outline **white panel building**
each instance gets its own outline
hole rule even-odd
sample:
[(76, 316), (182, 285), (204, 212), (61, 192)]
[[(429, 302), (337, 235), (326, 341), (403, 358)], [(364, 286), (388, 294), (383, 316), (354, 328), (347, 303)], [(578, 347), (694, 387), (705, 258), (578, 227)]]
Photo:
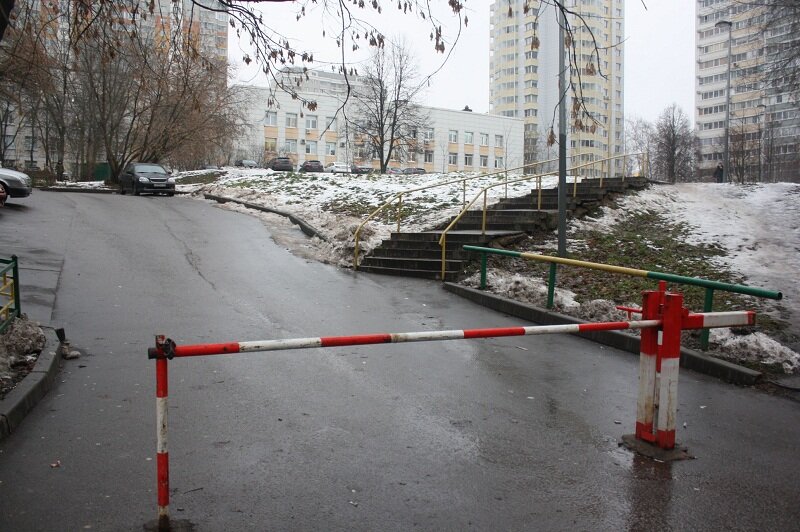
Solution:
[[(355, 137), (345, 118), (355, 119), (352, 110), (353, 100), (348, 101), (342, 111), (347, 86), (343, 75), (319, 71), (310, 71), (308, 80), (304, 81), (298, 89), (303, 97), (316, 102), (317, 106), (312, 112), (304, 108), (302, 102), (283, 91), (272, 88), (244, 87), (249, 92), (248, 127), (236, 144), (234, 158), (239, 159), (252, 159), (264, 164), (271, 158), (279, 155), (291, 157), (297, 166), (308, 160), (319, 160), (325, 165), (336, 161), (379, 168), (380, 162), (373, 158), (369, 148)], [(410, 167), (424, 168), (428, 172), (476, 171), (487, 172), (497, 169), (510, 169), (523, 166), (523, 121), (517, 118), (475, 113), (468, 110), (456, 110), (428, 107), (421, 107), (428, 116), (429, 127), (417, 134), (418, 148), (408, 156), (392, 161), (389, 166), (402, 169)], [(350, 84), (357, 84), (359, 80), (350, 77)]]

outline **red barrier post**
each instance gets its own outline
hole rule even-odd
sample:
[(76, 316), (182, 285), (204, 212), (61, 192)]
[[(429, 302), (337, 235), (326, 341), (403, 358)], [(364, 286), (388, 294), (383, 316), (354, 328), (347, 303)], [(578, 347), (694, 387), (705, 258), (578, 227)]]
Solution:
[[(657, 363), (659, 330), (655, 328), (641, 329), (639, 381), (635, 433), (635, 438), (651, 443), (655, 441), (654, 427), (657, 374)], [(658, 319), (662, 300), (664, 295), (664, 291), (647, 291), (643, 293), (642, 319)]]
[(157, 419), (157, 488), (158, 522), (159, 530), (169, 530), (169, 464), (167, 438), (168, 367), (168, 360), (159, 347), (155, 348), (160, 355), (156, 359), (156, 385)]
[(683, 294), (667, 293), (664, 301), (662, 317), (662, 328), (658, 351), (658, 371), (660, 378), (658, 393), (658, 410), (656, 439), (655, 443), (662, 449), (669, 450), (675, 447), (676, 414), (677, 410), (677, 395), (681, 342), (682, 319), (684, 314), (683, 303)]

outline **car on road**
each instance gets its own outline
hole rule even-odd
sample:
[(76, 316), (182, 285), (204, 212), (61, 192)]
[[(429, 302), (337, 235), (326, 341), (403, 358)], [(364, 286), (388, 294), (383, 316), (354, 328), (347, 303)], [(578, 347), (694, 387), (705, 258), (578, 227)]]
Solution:
[(4, 190), (6, 198), (27, 197), (32, 193), (32, 179), (26, 174), (12, 169), (0, 168), (0, 186)]
[(162, 165), (154, 163), (133, 162), (128, 164), (123, 171), (119, 178), (119, 192), (124, 195), (129, 191), (134, 195), (138, 195), (141, 193), (164, 194), (169, 196), (173, 196), (175, 191), (175, 180), (170, 174)]
[(374, 172), (376, 170), (372, 166), (362, 165), (352, 165), (351, 169), (351, 173), (356, 174), (369, 174)]
[(257, 165), (256, 161), (252, 160), (238, 160), (234, 163), (236, 167), (255, 168), (257, 167)]
[(287, 171), (291, 172), (294, 171), (294, 164), (290, 158), (286, 157), (278, 157), (270, 160), (267, 165), (267, 168), (271, 169), (274, 171)]
[(405, 168), (402, 173), (405, 175), (422, 174), (426, 174), (426, 172), (424, 168)]
[(308, 160), (303, 162), (299, 169), (300, 172), (324, 172), (324, 168), (322, 164), (319, 160)]
[(336, 174), (348, 174), (351, 172), (351, 168), (349, 164), (341, 162), (333, 162), (326, 167), (324, 171)]

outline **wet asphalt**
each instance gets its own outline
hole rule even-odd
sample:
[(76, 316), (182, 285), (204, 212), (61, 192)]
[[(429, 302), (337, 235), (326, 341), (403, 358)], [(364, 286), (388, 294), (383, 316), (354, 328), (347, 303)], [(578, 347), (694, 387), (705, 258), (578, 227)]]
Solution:
[[(172, 515), (196, 530), (790, 530), (800, 524), (800, 404), (751, 389), (734, 387), (688, 371), (680, 373), (678, 439), (697, 459), (669, 464), (637, 457), (617, 445), (621, 436), (633, 431), (639, 358), (574, 337), (552, 336), (332, 348), (182, 359), (170, 361), (169, 434)], [(0, 255), (18, 254), (22, 260), (23, 308), (45, 323), (61, 327), (85, 356), (64, 363), (57, 385), (10, 437), (0, 443), (0, 530), (140, 530), (156, 517), (154, 364), (145, 357), (156, 333), (166, 334), (180, 344), (369, 333), (507, 326), (521, 323), (445, 292), (436, 282), (358, 274), (296, 256), (274, 242), (261, 220), (187, 198), (37, 192), (0, 210)]]

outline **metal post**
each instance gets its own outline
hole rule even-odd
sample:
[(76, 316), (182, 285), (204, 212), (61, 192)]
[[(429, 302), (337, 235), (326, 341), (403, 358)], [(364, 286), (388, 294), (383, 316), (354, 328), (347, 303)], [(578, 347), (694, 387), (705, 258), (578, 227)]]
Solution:
[(397, 218), (397, 232), (399, 233), (401, 229), (401, 219), (402, 199), (402, 195), (401, 193), (398, 197)]
[[(714, 290), (711, 288), (707, 288), (705, 292), (704, 308), (704, 312), (711, 312), (713, 308), (713, 302)], [(709, 335), (710, 333), (709, 329), (702, 329), (700, 338), (701, 346), (701, 350), (706, 351), (709, 345)]]
[(167, 436), (167, 409), (168, 387), (168, 360), (163, 356), (156, 359), (156, 385), (157, 407), (157, 496), (159, 529), (169, 529), (169, 466)]
[(548, 289), (547, 308), (549, 309), (553, 308), (554, 302), (554, 294), (556, 282), (556, 276), (557, 264), (551, 262), (549, 272)]
[(483, 203), (482, 226), (482, 235), (485, 235), (486, 231), (487, 206), (487, 190), (484, 190), (483, 199)]
[(12, 265), (13, 279), (13, 289), (12, 287), (15, 309), (17, 317), (22, 315), (21, 310), (20, 285), (18, 259), (17, 255), (12, 255), (13, 267)]
[[(658, 329), (642, 329), (640, 344), (640, 359), (636, 423), (635, 428), (635, 435), (636, 439), (651, 443), (655, 441), (655, 435), (653, 431), (655, 416), (656, 381), (657, 373)], [(657, 319), (659, 312), (659, 307), (663, 297), (663, 291), (647, 291), (643, 293), (642, 319)]]
[(481, 255), (481, 267), (480, 286), (481, 290), (486, 290), (486, 283), (487, 269), (488, 255), (484, 251)]
[(442, 232), (441, 241), (441, 281), (445, 283), (446, 263), (446, 234)]
[(668, 450), (675, 448), (675, 442), (677, 407), (678, 402), (677, 395), (680, 355), (683, 301), (683, 295), (676, 293), (666, 293), (663, 308), (663, 322), (658, 357), (659, 384), (658, 395), (658, 408), (656, 440), (658, 447)]
[(730, 111), (731, 99), (730, 95), (731, 77), (731, 59), (732, 37), (732, 22), (725, 20), (720, 20), (714, 25), (719, 28), (725, 26), (728, 28), (728, 42), (727, 65), (726, 103), (725, 126), (724, 152), (723, 157), (724, 163), (723, 182), (730, 182), (730, 172), (731, 172), (729, 156), (729, 137)]

